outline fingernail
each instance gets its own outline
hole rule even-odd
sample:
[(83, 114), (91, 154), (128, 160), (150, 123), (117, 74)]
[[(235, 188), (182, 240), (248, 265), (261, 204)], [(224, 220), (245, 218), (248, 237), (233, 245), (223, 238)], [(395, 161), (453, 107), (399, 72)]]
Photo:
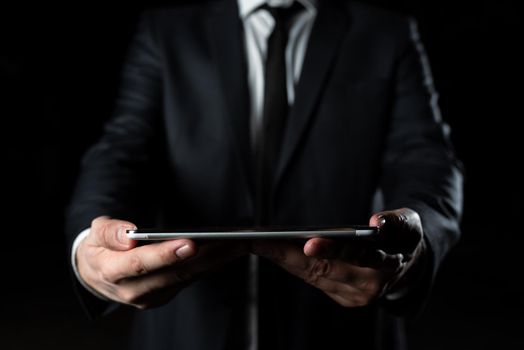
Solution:
[(181, 259), (185, 259), (191, 257), (194, 253), (192, 248), (188, 245), (184, 245), (175, 251), (175, 255)]
[(127, 227), (120, 227), (118, 230), (117, 235), (117, 239), (119, 243), (126, 245), (128, 244), (127, 236), (126, 233)]

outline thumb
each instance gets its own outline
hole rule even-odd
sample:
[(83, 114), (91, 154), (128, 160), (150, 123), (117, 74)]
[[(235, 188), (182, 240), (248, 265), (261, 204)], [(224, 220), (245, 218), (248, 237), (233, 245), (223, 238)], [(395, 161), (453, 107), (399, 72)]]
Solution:
[(370, 226), (376, 226), (380, 229), (377, 241), (381, 247), (389, 253), (401, 253), (405, 254), (410, 253), (416, 248), (422, 239), (423, 234), (421, 222), (419, 215), (414, 211), (408, 208), (403, 208), (399, 209), (386, 211), (374, 214), (370, 219)]
[(90, 236), (94, 245), (112, 250), (123, 251), (131, 249), (137, 245), (136, 241), (128, 238), (125, 230), (136, 229), (136, 225), (128, 221), (113, 219), (106, 216), (102, 216), (92, 220)]

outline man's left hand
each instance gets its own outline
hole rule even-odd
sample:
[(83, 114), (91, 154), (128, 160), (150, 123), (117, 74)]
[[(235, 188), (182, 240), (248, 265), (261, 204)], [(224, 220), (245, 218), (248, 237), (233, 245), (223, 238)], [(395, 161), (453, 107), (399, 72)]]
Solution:
[(415, 211), (406, 208), (376, 213), (370, 218), (369, 225), (379, 227), (379, 235), (373, 239), (350, 239), (340, 240), (321, 238), (310, 238), (302, 248), (288, 241), (268, 240), (254, 242), (252, 249), (253, 253), (267, 258), (308, 283), (320, 289), (339, 304), (346, 307), (354, 307), (367, 305), (402, 285), (402, 279), (406, 274), (421, 258), (426, 251), (423, 238), (423, 232), (420, 217)]

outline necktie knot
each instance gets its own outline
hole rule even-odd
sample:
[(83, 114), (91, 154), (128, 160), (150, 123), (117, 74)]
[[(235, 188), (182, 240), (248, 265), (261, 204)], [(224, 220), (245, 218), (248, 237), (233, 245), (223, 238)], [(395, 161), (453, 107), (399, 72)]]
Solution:
[(271, 14), (275, 21), (275, 28), (282, 28), (288, 30), (291, 25), (292, 21), (297, 14), (305, 8), (297, 1), (295, 1), (288, 7), (274, 7), (267, 4), (262, 5), (261, 8), (267, 10)]

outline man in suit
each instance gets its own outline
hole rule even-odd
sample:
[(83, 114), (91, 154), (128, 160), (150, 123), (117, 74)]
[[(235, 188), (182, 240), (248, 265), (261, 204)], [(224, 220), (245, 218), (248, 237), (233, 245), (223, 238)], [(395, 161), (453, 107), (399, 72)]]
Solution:
[[(413, 21), (403, 16), (349, 1), (277, 0), (222, 0), (164, 7), (145, 14), (129, 52), (114, 116), (107, 124), (102, 138), (88, 151), (68, 215), (73, 264), (84, 304), (91, 314), (102, 313), (121, 303), (148, 310), (138, 312), (132, 345), (139, 349), (403, 349), (402, 316), (417, 313), (425, 302), (440, 262), (459, 236), (462, 178), (448, 141), (448, 131), (439, 114), (429, 68)], [(381, 229), (376, 240), (337, 241), (315, 238), (303, 242), (283, 241), (226, 241), (201, 244), (185, 239), (140, 246), (125, 237), (125, 229), (140, 226), (167, 227), (281, 225), (341, 225), (368, 223)]]

